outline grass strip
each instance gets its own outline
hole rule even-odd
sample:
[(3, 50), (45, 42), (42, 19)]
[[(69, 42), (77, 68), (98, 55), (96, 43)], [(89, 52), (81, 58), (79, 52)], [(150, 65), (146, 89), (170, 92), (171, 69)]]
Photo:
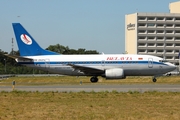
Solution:
[(155, 92), (157, 91), (141, 93), (136, 91), (132, 92), (130, 91), (126, 93), (114, 91), (110, 92), (106, 91), (102, 92), (85, 92), (83, 91), (75, 93), (71, 92), (67, 93), (68, 92), (30, 92), (20, 91), (6, 92), (2, 91), (0, 94), (0, 98), (1, 102), (0, 107), (0, 119), (4, 120), (13, 119), (22, 120), (27, 119), (42, 120), (46, 119), (51, 120), (70, 120), (75, 119), (82, 120), (86, 119), (90, 120), (93, 119), (97, 120), (118, 119), (126, 120), (128, 119), (135, 120), (139, 119), (148, 120), (171, 120), (180, 119), (180, 93), (174, 92)]

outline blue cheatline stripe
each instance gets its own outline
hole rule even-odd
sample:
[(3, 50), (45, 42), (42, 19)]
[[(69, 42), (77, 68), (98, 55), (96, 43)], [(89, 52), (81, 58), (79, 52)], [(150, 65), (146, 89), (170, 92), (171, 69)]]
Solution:
[[(48, 62), (17, 62), (20, 64), (96, 64), (94, 65), (101, 64), (108, 64), (106, 65), (111, 64), (149, 64), (149, 62), (147, 61), (103, 61), (105, 62), (99, 61), (85, 61), (81, 62), (83, 61), (76, 62), (70, 61), (72, 62), (50, 62), (46, 61)], [(167, 65), (161, 62), (154, 62), (153, 60), (152, 64)]]

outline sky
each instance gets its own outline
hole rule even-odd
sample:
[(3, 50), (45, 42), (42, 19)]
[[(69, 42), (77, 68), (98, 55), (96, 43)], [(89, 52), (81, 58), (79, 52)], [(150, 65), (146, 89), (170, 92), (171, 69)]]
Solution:
[(169, 13), (169, 3), (177, 1), (178, 0), (0, 0), (0, 49), (6, 52), (10, 52), (12, 48), (12, 37), (14, 40), (14, 50), (18, 50), (14, 34), (12, 27), (12, 23), (21, 23), (24, 27), (39, 44), (42, 48), (46, 48), (50, 45), (54, 45), (59, 44), (65, 46), (67, 46), (72, 49), (76, 49), (83, 48), (87, 50), (96, 50), (101, 53), (102, 52), (106, 54), (117, 54), (124, 53), (125, 49), (125, 15), (134, 13), (138, 12), (161, 13)]

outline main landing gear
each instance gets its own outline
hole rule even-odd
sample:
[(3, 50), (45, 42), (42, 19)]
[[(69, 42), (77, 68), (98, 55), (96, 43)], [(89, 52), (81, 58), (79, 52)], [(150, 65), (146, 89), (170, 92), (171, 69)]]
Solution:
[(94, 83), (98, 82), (98, 78), (95, 76), (94, 76), (90, 78), (90, 80), (93, 84)]
[(155, 77), (151, 80), (154, 82), (158, 81), (157, 80)]

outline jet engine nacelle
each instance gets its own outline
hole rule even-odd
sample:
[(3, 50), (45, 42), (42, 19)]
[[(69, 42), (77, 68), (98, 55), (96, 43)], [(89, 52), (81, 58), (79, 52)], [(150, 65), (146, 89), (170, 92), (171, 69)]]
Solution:
[(124, 74), (124, 70), (120, 68), (115, 68), (113, 69), (107, 69), (105, 72), (106, 79), (124, 79), (125, 78)]

